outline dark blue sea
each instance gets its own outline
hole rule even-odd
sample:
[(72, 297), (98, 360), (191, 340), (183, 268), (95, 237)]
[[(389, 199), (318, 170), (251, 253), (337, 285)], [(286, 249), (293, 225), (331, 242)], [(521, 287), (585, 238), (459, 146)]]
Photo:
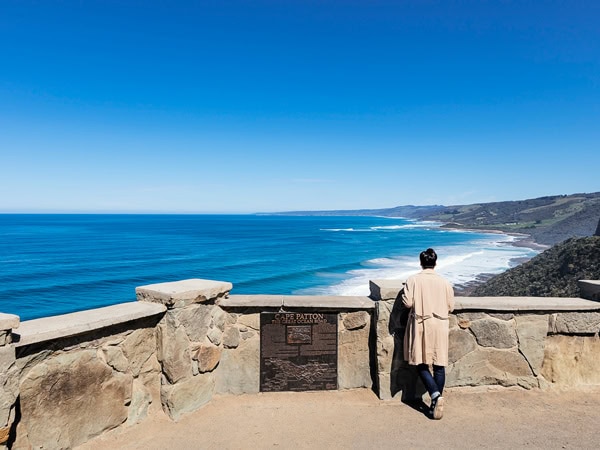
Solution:
[(456, 283), (466, 283), (481, 273), (498, 273), (510, 267), (515, 258), (530, 257), (536, 253), (531, 249), (511, 246), (514, 238), (507, 235), (452, 231), (439, 228), (440, 224), (395, 218), (244, 215), (0, 215), (0, 312), (16, 314), (25, 320), (71, 312), (135, 300), (135, 286), (191, 278), (201, 278), (233, 282), (233, 294), (312, 294), (367, 295), (369, 279), (402, 278), (418, 271), (418, 253), (428, 247), (434, 247), (439, 254), (438, 271)]

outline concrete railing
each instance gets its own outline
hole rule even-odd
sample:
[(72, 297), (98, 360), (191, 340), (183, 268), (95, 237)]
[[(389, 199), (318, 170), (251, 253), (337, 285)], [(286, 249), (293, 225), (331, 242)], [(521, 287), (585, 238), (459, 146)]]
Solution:
[[(152, 413), (167, 413), (173, 420), (208, 403), (213, 395), (259, 392), (260, 362), (260, 312), (322, 312), (338, 314), (338, 389), (374, 388), (382, 399), (423, 394), (412, 368), (403, 361), (401, 309), (396, 299), (403, 284), (397, 281), (373, 281), (370, 297), (230, 295), (231, 283), (203, 280), (186, 280), (136, 288), (138, 302), (19, 323), (19, 317), (0, 313), (0, 443), (15, 448), (66, 448), (76, 446), (110, 429), (137, 424)], [(503, 297), (495, 298), (457, 298), (455, 314), (451, 318), (448, 386), (496, 385), (544, 388), (552, 383), (563, 385), (600, 384), (599, 358), (600, 303), (579, 299), (519, 298)]]

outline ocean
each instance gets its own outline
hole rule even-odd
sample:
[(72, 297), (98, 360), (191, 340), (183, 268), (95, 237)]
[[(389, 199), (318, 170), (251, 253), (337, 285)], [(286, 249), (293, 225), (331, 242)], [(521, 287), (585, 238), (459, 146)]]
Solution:
[(382, 217), (246, 215), (48, 215), (4, 214), (0, 217), (0, 312), (16, 314), (25, 320), (77, 311), (135, 300), (135, 286), (191, 278), (201, 278), (233, 282), (232, 294), (368, 295), (370, 279), (403, 279), (419, 270), (418, 253), (431, 246), (438, 252), (438, 272), (456, 284), (464, 284), (475, 279), (480, 273), (500, 273), (515, 264), (515, 260), (535, 256), (536, 250), (511, 245), (517, 238), (506, 235), (441, 229), (439, 223)]

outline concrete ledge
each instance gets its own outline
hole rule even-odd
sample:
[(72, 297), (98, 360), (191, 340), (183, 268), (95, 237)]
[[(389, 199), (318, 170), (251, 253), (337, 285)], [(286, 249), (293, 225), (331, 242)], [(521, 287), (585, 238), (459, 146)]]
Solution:
[(582, 298), (594, 301), (600, 302), (600, 280), (578, 280), (578, 286), (580, 290), (580, 294)]
[(19, 347), (35, 343), (72, 336), (91, 331), (96, 330), (142, 318), (149, 317), (164, 313), (167, 308), (163, 305), (153, 303), (131, 302), (100, 308), (51, 317), (31, 320), (22, 322), (18, 333), (13, 333), (19, 340), (15, 339), (15, 346)]
[(362, 310), (375, 308), (375, 304), (369, 297), (353, 296), (305, 296), (271, 295), (232, 295), (221, 300), (219, 304), (222, 307), (238, 307), (255, 308), (266, 307), (271, 308), (275, 307), (336, 309), (357, 309)]
[(455, 311), (460, 310), (478, 310), (501, 311), (593, 311), (600, 310), (600, 303), (579, 298), (541, 297), (455, 297)]
[(232, 288), (232, 284), (229, 282), (199, 279), (189, 279), (172, 282), (168, 282), (136, 287), (136, 296), (138, 301), (159, 303), (165, 305), (169, 308), (180, 308), (195, 303), (200, 303), (205, 302), (219, 298), (226, 297)]
[(370, 298), (376, 301), (385, 300), (395, 300), (400, 292), (403, 288), (406, 280), (402, 279), (395, 280), (391, 279), (383, 279), (379, 280), (369, 280)]
[(14, 329), (19, 327), (20, 321), (19, 316), (11, 314), (0, 313), (0, 330), (9, 330)]

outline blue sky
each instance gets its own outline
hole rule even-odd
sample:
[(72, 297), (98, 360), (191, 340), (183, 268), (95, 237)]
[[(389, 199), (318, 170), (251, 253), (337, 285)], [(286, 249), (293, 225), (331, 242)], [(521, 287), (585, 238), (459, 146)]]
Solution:
[(0, 10), (0, 212), (227, 212), (375, 208), (409, 204), (460, 204), (530, 198), (545, 195), (600, 191), (600, 2), (594, 1), (199, 1), (1, 1)]

